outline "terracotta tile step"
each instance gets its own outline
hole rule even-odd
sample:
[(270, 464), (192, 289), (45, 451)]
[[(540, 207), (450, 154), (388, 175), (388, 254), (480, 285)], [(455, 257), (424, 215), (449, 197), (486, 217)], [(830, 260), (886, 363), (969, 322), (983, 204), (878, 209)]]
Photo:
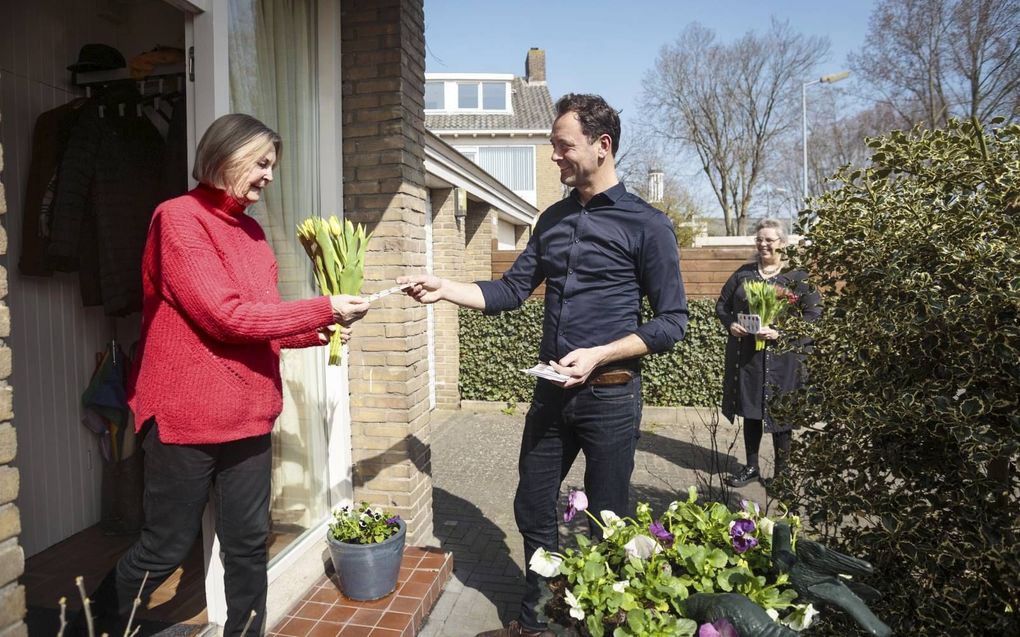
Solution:
[(324, 575), (267, 635), (286, 637), (413, 637), (418, 634), (452, 574), (453, 566), (453, 555), (438, 548), (406, 547), (403, 555), (396, 591), (385, 598), (368, 602), (359, 602), (348, 599), (341, 594), (335, 574)]

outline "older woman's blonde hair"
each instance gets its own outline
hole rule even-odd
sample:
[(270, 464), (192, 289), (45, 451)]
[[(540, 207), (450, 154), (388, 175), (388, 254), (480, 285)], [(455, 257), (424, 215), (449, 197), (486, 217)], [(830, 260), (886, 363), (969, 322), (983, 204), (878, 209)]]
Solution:
[(279, 134), (254, 117), (244, 114), (229, 114), (217, 118), (204, 133), (197, 147), (193, 175), (197, 181), (224, 190), (235, 197), (246, 190), (245, 182), (249, 171), (271, 148), (275, 149), (278, 161), (282, 150), (282, 141)]

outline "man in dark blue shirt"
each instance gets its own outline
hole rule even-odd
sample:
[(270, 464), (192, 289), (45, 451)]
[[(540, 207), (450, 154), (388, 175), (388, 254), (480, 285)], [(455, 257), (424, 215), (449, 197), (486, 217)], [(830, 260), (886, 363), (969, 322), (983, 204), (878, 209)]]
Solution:
[[(592, 509), (627, 514), (630, 483), (641, 412), (640, 357), (668, 350), (685, 335), (688, 315), (675, 236), (668, 217), (625, 189), (616, 176), (615, 157), (619, 147), (620, 125), (618, 114), (599, 96), (569, 94), (557, 101), (551, 140), (562, 183), (573, 188), (569, 197), (549, 207), (540, 217), (526, 248), (500, 280), (462, 283), (427, 275), (400, 277), (397, 282), (415, 284), (407, 293), (424, 304), (444, 300), (491, 314), (518, 308), (544, 280), (546, 284), (544, 326), (538, 358), (567, 378), (558, 382), (539, 378), (525, 425), (519, 463), (519, 481), (514, 508), (528, 563), (537, 549), (558, 550), (557, 498), (561, 483), (580, 450), (586, 457), (584, 485)], [(481, 633), (477, 637), (550, 636), (538, 614), (542, 577), (529, 568), (520, 617), (505, 628)], [(654, 319), (641, 324), (641, 297), (648, 296)]]

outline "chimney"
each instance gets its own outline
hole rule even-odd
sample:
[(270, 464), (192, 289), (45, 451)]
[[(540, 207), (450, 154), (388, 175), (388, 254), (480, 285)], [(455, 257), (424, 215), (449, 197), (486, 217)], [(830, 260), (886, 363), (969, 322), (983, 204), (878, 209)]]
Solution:
[(546, 82), (546, 75), (545, 54), (544, 50), (536, 47), (529, 48), (526, 60), (526, 78), (529, 83), (542, 82)]

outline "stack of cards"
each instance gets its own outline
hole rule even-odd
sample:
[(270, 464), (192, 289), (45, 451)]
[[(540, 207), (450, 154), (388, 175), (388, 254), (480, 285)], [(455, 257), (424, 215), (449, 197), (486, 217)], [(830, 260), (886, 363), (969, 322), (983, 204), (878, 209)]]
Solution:
[(522, 369), (521, 371), (527, 374), (553, 381), (560, 382), (564, 382), (570, 379), (570, 377), (556, 372), (551, 366), (540, 363), (529, 369)]

